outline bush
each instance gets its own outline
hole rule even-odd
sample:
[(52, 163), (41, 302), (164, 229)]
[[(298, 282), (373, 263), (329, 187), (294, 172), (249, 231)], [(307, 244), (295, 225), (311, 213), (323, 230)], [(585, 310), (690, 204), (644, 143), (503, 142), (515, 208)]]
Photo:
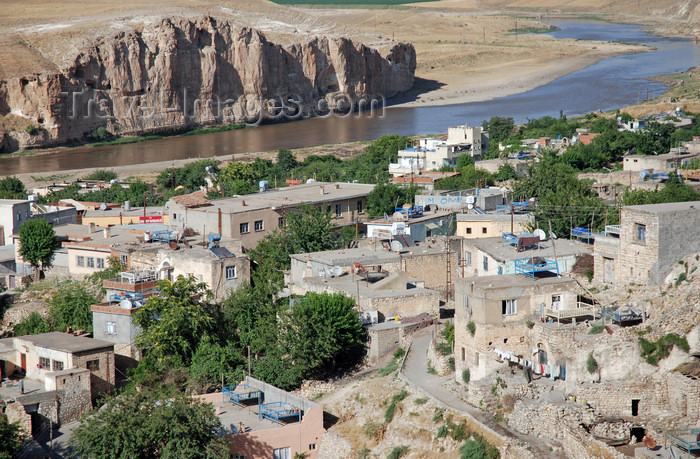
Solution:
[(387, 407), (385, 411), (385, 421), (387, 425), (392, 421), (395, 414), (396, 406), (397, 408), (398, 403), (402, 401), (408, 396), (408, 392), (403, 388), (401, 391), (394, 395), (392, 397), (391, 401)]
[(398, 359), (397, 360), (401, 359), (405, 356), (406, 352), (404, 349), (399, 347), (394, 353), (393, 355), (394, 359)]
[(532, 329), (533, 328), (535, 324), (532, 320), (528, 319), (526, 322), (526, 325), (528, 329)]
[(364, 448), (358, 451), (358, 459), (368, 459), (371, 452), (370, 448)]
[(370, 438), (376, 441), (380, 441), (383, 437), (386, 430), (386, 425), (382, 423), (370, 422), (364, 423), (363, 430), (364, 434)]
[(689, 352), (689, 346), (686, 338), (682, 337), (675, 333), (670, 333), (653, 342), (645, 339), (640, 336), (641, 356), (645, 358), (647, 362), (652, 365), (657, 365), (659, 361), (667, 357), (674, 346), (679, 346), (684, 352)]
[(398, 369), (398, 363), (396, 359), (393, 359), (391, 362), (384, 367), (379, 370), (378, 373), (381, 377), (386, 376), (392, 373)]
[(470, 370), (468, 369), (464, 369), (462, 372), (462, 379), (465, 383), (469, 383), (470, 379)]
[(475, 334), (476, 329), (476, 325), (473, 321), (469, 321), (467, 325), (466, 326), (467, 330), (470, 334), (473, 337)]
[(598, 370), (598, 363), (591, 353), (590, 353), (587, 359), (586, 364), (586, 368), (588, 372), (589, 373), (593, 374), (594, 373)]
[(107, 128), (100, 126), (94, 130), (89, 132), (84, 135), (89, 140), (93, 142), (100, 142), (108, 140), (112, 137), (110, 133), (105, 129)]
[(422, 397), (424, 398), (418, 398), (414, 400), (414, 404), (415, 403), (418, 405), (422, 405), (426, 403), (427, 403), (428, 399), (427, 397)]
[(449, 371), (454, 371), (456, 365), (454, 357), (450, 357), (448, 360), (448, 368), (451, 370)]
[(436, 437), (439, 438), (441, 438), (446, 437), (449, 432), (449, 430), (447, 426), (446, 425), (442, 425), (438, 428)]
[(13, 331), (16, 336), (32, 335), (50, 332), (51, 328), (49, 323), (46, 319), (36, 312), (32, 312), (30, 315), (14, 326)]
[(601, 332), (605, 330), (605, 325), (594, 325), (588, 330), (588, 334), (598, 334), (603, 333)]
[(115, 171), (111, 170), (103, 169), (96, 169), (91, 173), (83, 178), (83, 180), (112, 181), (110, 180), (118, 179), (118, 175)]
[(594, 273), (592, 269), (589, 268), (585, 270), (583, 274), (587, 279), (589, 283), (591, 282), (594, 276)]
[(396, 447), (388, 454), (387, 459), (398, 459), (405, 456), (408, 452), (409, 451), (409, 447), (404, 445)]
[(28, 125), (26, 128), (26, 132), (30, 135), (32, 136), (36, 134), (38, 132), (38, 128), (36, 126), (32, 125)]
[(440, 355), (444, 356), (452, 354), (452, 348), (450, 344), (446, 342), (440, 342), (436, 344), (436, 350)]

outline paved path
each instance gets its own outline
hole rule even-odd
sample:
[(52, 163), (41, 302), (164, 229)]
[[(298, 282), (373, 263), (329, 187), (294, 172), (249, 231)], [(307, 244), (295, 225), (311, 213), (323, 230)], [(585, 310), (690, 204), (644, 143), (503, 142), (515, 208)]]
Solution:
[(402, 373), (403, 378), (446, 408), (454, 411), (470, 418), (503, 437), (508, 437), (521, 440), (531, 445), (535, 457), (566, 457), (552, 452), (544, 441), (532, 435), (522, 435), (494, 421), (491, 414), (474, 407), (463, 400), (459, 395), (465, 389), (456, 383), (454, 373), (443, 377), (427, 373), (427, 358), (426, 353), (430, 342), (433, 337), (432, 331), (425, 334), (417, 337), (413, 340), (409, 354), (406, 359)]

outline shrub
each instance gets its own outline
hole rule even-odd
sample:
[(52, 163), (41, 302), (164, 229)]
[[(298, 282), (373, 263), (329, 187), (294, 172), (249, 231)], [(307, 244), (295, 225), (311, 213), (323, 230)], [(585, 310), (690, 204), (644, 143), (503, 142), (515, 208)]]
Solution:
[(409, 447), (404, 445), (396, 447), (388, 454), (387, 459), (398, 459), (405, 456), (408, 452), (409, 451)]
[(441, 438), (446, 437), (449, 432), (449, 430), (447, 426), (446, 425), (442, 425), (438, 428), (436, 436), (437, 438)]
[(14, 326), (13, 331), (16, 336), (20, 336), (38, 334), (50, 332), (51, 328), (49, 322), (37, 312), (32, 312), (30, 315)]
[(467, 330), (470, 334), (473, 337), (475, 334), (476, 329), (476, 325), (473, 321), (469, 321), (467, 325), (466, 326)]
[(641, 356), (645, 358), (648, 363), (653, 365), (657, 365), (659, 361), (667, 357), (674, 346), (679, 346), (684, 352), (689, 352), (689, 346), (686, 338), (682, 337), (675, 333), (670, 333), (653, 342), (645, 339), (640, 336), (639, 338), (641, 349)]
[(370, 438), (376, 441), (380, 441), (383, 437), (386, 430), (386, 425), (382, 423), (370, 422), (366, 422), (363, 427), (363, 432)]
[(118, 174), (113, 170), (101, 169), (96, 169), (91, 173), (83, 178), (83, 180), (88, 180), (109, 181), (118, 178)]
[(111, 138), (111, 134), (107, 131), (105, 127), (101, 126), (94, 130), (89, 132), (84, 135), (89, 140), (93, 142), (98, 142), (105, 141)]
[(368, 459), (371, 452), (370, 448), (364, 448), (358, 451), (358, 459)]
[(599, 334), (603, 331), (605, 330), (605, 325), (594, 325), (588, 330), (588, 334)]
[(398, 363), (396, 359), (393, 359), (391, 362), (384, 367), (379, 370), (378, 373), (381, 376), (386, 376), (392, 373), (398, 369)]
[(427, 367), (427, 372), (432, 375), (436, 375), (437, 373), (436, 369), (435, 369), (431, 363), (432, 362), (428, 362)]
[(26, 127), (26, 131), (28, 134), (33, 136), (34, 135), (38, 132), (38, 128), (35, 126), (30, 124)]
[(454, 357), (449, 357), (448, 362), (448, 369), (449, 367), (450, 371), (454, 371), (455, 369), (455, 365), (456, 365)]
[(397, 359), (401, 359), (405, 356), (406, 352), (404, 349), (399, 347), (400, 348), (397, 348), (393, 355), (394, 358)]
[(462, 379), (465, 383), (469, 383), (470, 379), (470, 370), (468, 369), (464, 369), (462, 372)]
[(598, 370), (598, 363), (591, 353), (590, 353), (587, 359), (586, 364), (586, 368), (588, 372), (592, 374)]
[(450, 350), (453, 347), (455, 338), (454, 327), (453, 323), (449, 322), (446, 322), (443, 329), (441, 333), (444, 338), (449, 346)]
[(422, 397), (424, 398), (417, 398), (413, 401), (418, 405), (422, 405), (426, 403), (427, 403), (428, 399), (427, 397)]
[(591, 282), (594, 276), (594, 273), (592, 269), (589, 268), (585, 270), (583, 274), (587, 279), (589, 283)]
[(408, 392), (403, 388), (401, 391), (393, 395), (391, 401), (387, 407), (385, 411), (385, 421), (387, 425), (392, 421), (395, 414), (396, 406), (397, 408), (398, 403), (402, 401), (408, 396)]
[(533, 328), (535, 324), (532, 320), (528, 319), (526, 322), (526, 325), (528, 329), (532, 329)]
[(444, 356), (452, 354), (452, 348), (450, 344), (446, 342), (438, 342), (436, 346), (436, 350), (440, 355)]

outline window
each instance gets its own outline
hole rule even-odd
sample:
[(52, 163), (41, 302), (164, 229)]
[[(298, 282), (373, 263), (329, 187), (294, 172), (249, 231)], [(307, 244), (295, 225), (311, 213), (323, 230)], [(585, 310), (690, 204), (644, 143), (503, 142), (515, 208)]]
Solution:
[(472, 229), (471, 227), (467, 227), (466, 230), (466, 234), (472, 234)]
[(342, 215), (342, 208), (341, 204), (336, 204), (335, 207), (335, 213), (336, 217), (341, 217)]
[(85, 265), (85, 257), (83, 256), (77, 256), (76, 258), (76, 262), (78, 267), (84, 267)]
[(109, 335), (116, 335), (116, 322), (112, 321), (106, 321), (105, 333)]
[(482, 234), (487, 234), (487, 229), (486, 227), (482, 227)]
[(128, 255), (124, 254), (121, 254), (120, 257), (120, 261), (123, 265), (127, 265), (128, 263)]
[(358, 213), (362, 213), (363, 211), (363, 202), (362, 200), (358, 200), (357, 203), (357, 211)]
[(60, 361), (54, 361), (56, 360), (52, 361), (52, 370), (55, 371), (62, 371), (64, 368), (64, 363)]
[(471, 265), (472, 261), (472, 256), (471, 252), (467, 251), (465, 251), (465, 263), (469, 265)]
[(502, 314), (505, 315), (513, 315), (517, 314), (517, 300), (513, 299), (508, 299), (510, 300), (502, 300)]
[(646, 225), (640, 224), (635, 224), (636, 228), (637, 240), (638, 242), (645, 243), (646, 235)]
[(99, 371), (100, 367), (100, 363), (99, 359), (95, 359), (97, 360), (90, 360), (86, 362), (86, 366), (88, 370), (93, 371)]
[(104, 259), (102, 258), (97, 258), (96, 260), (97, 264), (98, 265), (96, 265), (98, 269), (104, 269)]
[(497, 268), (497, 274), (499, 275), (503, 275), (503, 266), (499, 265)]
[(273, 449), (273, 459), (291, 459), (291, 456), (290, 447), (286, 447), (284, 448)]
[(241, 234), (245, 234), (249, 233), (249, 225), (246, 221), (246, 223), (241, 223), (240, 226), (240, 232)]
[(236, 266), (229, 266), (227, 267), (226, 268), (226, 279), (228, 280), (235, 279), (236, 277)]
[(50, 369), (50, 359), (42, 357), (40, 357), (39, 360), (39, 366), (43, 369)]
[(173, 220), (177, 220), (177, 214), (175, 213), (173, 213)]
[(483, 269), (484, 271), (488, 271), (488, 257), (484, 255), (483, 258)]
[(254, 227), (255, 231), (263, 231), (263, 221), (261, 220), (259, 220), (254, 222)]
[(87, 267), (92, 268), (96, 267), (95, 266), (95, 258), (93, 257), (87, 257)]
[(283, 227), (284, 225), (284, 217), (279, 217), (278, 220), (278, 227)]
[(561, 295), (559, 294), (554, 294), (556, 295), (552, 295), (552, 307), (557, 308), (560, 306), (561, 300)]
[(461, 350), (461, 360), (464, 361), (465, 361), (466, 357), (466, 351), (464, 347), (462, 347)]
[(467, 314), (469, 314), (471, 313), (470, 302), (470, 297), (467, 295), (466, 294), (463, 298), (463, 305)]
[(310, 444), (309, 445), (309, 450), (315, 450), (316, 448), (316, 444), (314, 443)]

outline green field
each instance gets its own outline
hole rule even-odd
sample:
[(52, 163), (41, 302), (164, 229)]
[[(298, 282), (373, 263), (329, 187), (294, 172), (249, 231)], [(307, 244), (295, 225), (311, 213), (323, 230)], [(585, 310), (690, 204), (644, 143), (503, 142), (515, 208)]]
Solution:
[(399, 5), (409, 3), (427, 2), (438, 1), (436, 0), (270, 0), (275, 3), (285, 5), (317, 5), (340, 6), (378, 6)]

